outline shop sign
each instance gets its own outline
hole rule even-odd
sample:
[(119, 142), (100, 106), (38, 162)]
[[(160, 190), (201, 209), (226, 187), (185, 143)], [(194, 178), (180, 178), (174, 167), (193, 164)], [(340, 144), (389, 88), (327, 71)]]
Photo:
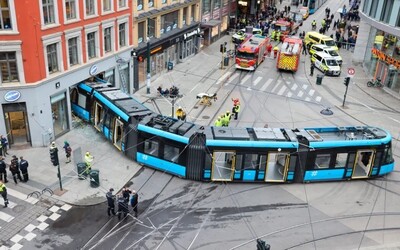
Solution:
[(220, 8), (215, 8), (213, 11), (213, 19), (219, 19), (220, 15)]
[(157, 52), (162, 50), (162, 46), (160, 46), (150, 51), (150, 55), (151, 54), (157, 53)]
[(194, 35), (196, 35), (200, 33), (200, 28), (196, 28), (198, 29), (192, 31), (185, 34), (184, 35), (184, 40), (185, 40), (190, 37)]
[(222, 9), (222, 16), (227, 16), (228, 15), (228, 11), (229, 9), (228, 5), (224, 5)]
[(14, 102), (16, 101), (21, 97), (21, 93), (19, 91), (13, 90), (12, 91), (8, 91), (4, 96), (5, 101), (10, 102)]
[(386, 62), (386, 63), (394, 66), (395, 67), (400, 69), (400, 61), (395, 59), (392, 57), (388, 55), (387, 55), (382, 51), (375, 48), (372, 49), (372, 54), (376, 55), (380, 60)]
[(98, 71), (98, 69), (97, 65), (92, 65), (89, 70), (89, 74), (93, 76), (95, 76)]

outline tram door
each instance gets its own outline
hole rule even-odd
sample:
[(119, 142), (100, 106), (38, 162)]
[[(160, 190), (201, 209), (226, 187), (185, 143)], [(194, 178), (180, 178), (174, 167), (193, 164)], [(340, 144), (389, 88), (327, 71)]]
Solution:
[(265, 181), (268, 182), (283, 182), (286, 180), (288, 171), (290, 155), (288, 153), (280, 152), (270, 152), (268, 155), (266, 166), (266, 170)]
[(352, 179), (365, 178), (370, 176), (375, 156), (375, 150), (358, 150), (356, 156), (355, 162), (353, 168)]
[(124, 135), (123, 130), (123, 121), (122, 123), (119, 119), (115, 119), (114, 129), (113, 138), (113, 142), (116, 147), (120, 150), (122, 150), (122, 143)]
[(101, 131), (101, 128), (103, 116), (103, 109), (102, 105), (96, 102), (95, 105), (94, 127), (98, 130)]
[(233, 179), (234, 170), (235, 162), (235, 155), (236, 155), (234, 151), (214, 151), (213, 154), (212, 175), (211, 177), (212, 181), (232, 181)]

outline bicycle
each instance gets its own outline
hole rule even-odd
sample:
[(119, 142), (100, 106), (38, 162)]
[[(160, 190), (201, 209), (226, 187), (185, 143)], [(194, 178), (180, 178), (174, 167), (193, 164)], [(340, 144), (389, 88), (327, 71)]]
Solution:
[(377, 88), (383, 87), (383, 83), (382, 85), (381, 80), (380, 78), (376, 78), (375, 80), (371, 80), (367, 82), (367, 86), (370, 87), (379, 87)]

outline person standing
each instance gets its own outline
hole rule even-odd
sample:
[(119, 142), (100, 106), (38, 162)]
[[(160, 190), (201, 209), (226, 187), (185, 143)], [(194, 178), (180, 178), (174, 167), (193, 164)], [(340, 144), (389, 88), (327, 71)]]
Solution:
[(121, 216), (123, 213), (123, 217), (124, 219), (127, 215), (128, 211), (128, 203), (124, 197), (122, 196), (124, 195), (118, 195), (118, 219), (121, 220)]
[(7, 138), (2, 135), (1, 135), (0, 139), (1, 141), (2, 153), (4, 156), (8, 155), (7, 149), (8, 147), (8, 143)]
[(0, 193), (4, 200), (4, 208), (6, 208), (8, 206), (9, 202), (7, 196), (7, 189), (5, 185), (1, 180), (0, 183)]
[(86, 170), (85, 171), (87, 175), (90, 173), (92, 164), (93, 162), (94, 157), (89, 153), (91, 152), (86, 152), (85, 157)]
[(21, 182), (22, 180), (21, 175), (19, 167), (18, 158), (14, 155), (13, 154), (10, 166), (10, 170), (12, 174), (15, 184), (17, 184), (17, 177)]
[(302, 47), (302, 53), (303, 55), (307, 55), (307, 47), (305, 42), (303, 38)]
[(275, 60), (279, 51), (278, 45), (277, 47), (276, 45), (273, 49), (274, 53), (274, 58)]
[(310, 76), (313, 76), (314, 70), (314, 65), (315, 64), (311, 63), (310, 70)]
[(134, 190), (132, 190), (132, 194), (130, 200), (131, 205), (135, 214), (134, 216), (137, 217), (138, 211), (137, 206), (138, 208), (138, 195), (136, 191)]
[(6, 164), (4, 161), (4, 159), (1, 155), (0, 158), (0, 181), (4, 181), (4, 183), (7, 183), (8, 181), (7, 179)]
[(66, 159), (66, 163), (72, 162), (71, 161), (71, 157), (70, 159), (72, 151), (72, 150), (68, 142), (69, 141), (64, 141), (64, 145), (63, 147), (65, 151), (67, 161)]
[(111, 189), (110, 187), (109, 192), (106, 193), (107, 202), (108, 204), (108, 208), (107, 210), (108, 216), (111, 216), (111, 212), (114, 215), (116, 215), (115, 208), (115, 195), (114, 195), (111, 193), (115, 190), (112, 188)]
[(222, 126), (222, 122), (220, 117), (219, 116), (215, 122), (214, 121), (214, 126), (217, 127), (221, 127)]
[(23, 158), (23, 156), (20, 156), (20, 162), (19, 167), (22, 173), (23, 178), (23, 182), (27, 182), (29, 179), (28, 172), (28, 168), (29, 164), (28, 161)]
[(129, 201), (130, 195), (132, 192), (126, 185), (122, 190), (122, 195), (123, 197), (126, 201), (127, 204)]
[(238, 118), (238, 114), (240, 111), (240, 103), (236, 103), (236, 106), (235, 104), (232, 110), (232, 113), (235, 115), (234, 119), (237, 120)]

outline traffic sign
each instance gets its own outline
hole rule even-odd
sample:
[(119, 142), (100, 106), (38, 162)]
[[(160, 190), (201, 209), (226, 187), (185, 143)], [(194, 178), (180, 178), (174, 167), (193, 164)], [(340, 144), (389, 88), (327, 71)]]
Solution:
[(348, 68), (347, 72), (349, 77), (353, 77), (355, 73), (355, 69), (353, 68)]

